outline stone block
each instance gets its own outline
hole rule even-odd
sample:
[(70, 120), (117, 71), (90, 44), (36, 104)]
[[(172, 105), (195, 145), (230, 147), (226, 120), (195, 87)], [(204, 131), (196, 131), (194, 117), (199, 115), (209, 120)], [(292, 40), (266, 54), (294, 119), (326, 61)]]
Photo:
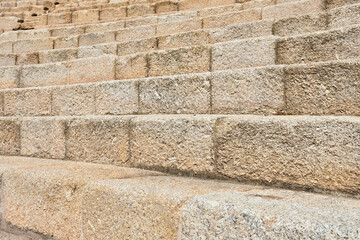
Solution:
[(5, 155), (18, 155), (20, 152), (20, 126), (19, 122), (15, 119), (11, 119), (7, 118), (9, 119), (0, 119), (0, 154)]
[(91, 46), (104, 43), (113, 42), (115, 41), (115, 32), (113, 31), (105, 31), (107, 32), (102, 32), (90, 33), (84, 34), (79, 36), (79, 46)]
[(121, 56), (117, 58), (116, 67), (116, 79), (126, 79), (143, 78), (148, 76), (148, 72), (147, 55), (143, 53), (138, 54), (122, 56)]
[(13, 88), (19, 87), (18, 86), (19, 82), (19, 78), (20, 70), (18, 67), (0, 67), (0, 89)]
[(19, 53), (34, 52), (44, 50), (54, 49), (54, 43), (53, 39), (45, 38), (46, 39), (27, 40), (19, 40), (13, 43), (13, 53)]
[(90, 9), (88, 10), (82, 10), (76, 11), (72, 13), (72, 23), (94, 23), (99, 21), (99, 10), (97, 9)]
[(157, 29), (156, 30), (157, 36), (166, 36), (172, 34), (197, 30), (202, 29), (202, 21), (197, 19), (191, 19), (189, 20), (177, 21), (160, 24), (157, 25)]
[(156, 38), (148, 38), (150, 39), (145, 39), (141, 40), (126, 42), (118, 43), (117, 46), (117, 54), (120, 56), (134, 54), (142, 52), (147, 52), (152, 51), (157, 49), (157, 42)]
[(158, 45), (159, 49), (166, 49), (184, 47), (192, 46), (197, 45), (205, 45), (210, 43), (210, 40), (208, 32), (201, 30), (197, 31), (195, 31), (170, 35), (166, 36), (158, 37)]

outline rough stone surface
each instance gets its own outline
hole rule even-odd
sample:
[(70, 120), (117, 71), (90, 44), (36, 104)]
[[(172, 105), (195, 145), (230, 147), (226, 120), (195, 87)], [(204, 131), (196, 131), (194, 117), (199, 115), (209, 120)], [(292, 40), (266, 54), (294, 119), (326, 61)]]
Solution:
[(63, 119), (53, 118), (34, 118), (32, 119), (26, 119), (22, 120), (21, 127), (21, 155), (27, 156), (52, 158), (61, 159), (65, 158), (65, 134), (64, 136), (65, 126)]
[(215, 44), (212, 48), (212, 70), (222, 70), (238, 68), (251, 67), (261, 66), (275, 64), (276, 57), (275, 50), (275, 38), (271, 37), (267, 37), (265, 38), (259, 38), (248, 40), (239, 40), (223, 43)]
[(19, 69), (16, 67), (0, 67), (0, 89), (12, 88), (16, 88), (18, 85), (19, 73)]
[(96, 113), (102, 115), (115, 115), (134, 114), (138, 112), (138, 85), (136, 81), (131, 80), (129, 81), (120, 81), (98, 84), (100, 85), (96, 85)]
[(195, 31), (177, 34), (165, 36), (158, 37), (158, 43), (159, 49), (166, 49), (184, 47), (199, 45), (209, 44), (210, 42), (209, 36), (208, 32), (201, 30), (197, 31)]
[(20, 126), (19, 122), (15, 119), (0, 119), (0, 154), (7, 155), (15, 155), (19, 154), (20, 150)]
[(130, 145), (131, 151), (131, 156), (130, 163), (132, 166), (145, 167), (153, 169), (164, 169), (168, 171), (179, 171), (192, 173), (209, 175), (213, 174), (215, 169), (214, 160), (214, 154), (213, 129), (216, 118), (209, 116), (194, 118), (187, 116), (174, 117), (170, 115), (166, 116), (156, 116), (150, 116), (138, 117), (132, 120), (131, 125), (131, 141)]
[(143, 178), (116, 180), (109, 180), (101, 181), (87, 186), (83, 203), (83, 230), (85, 239), (169, 239), (173, 240), (178, 239), (177, 237), (182, 209), (188, 200), (194, 196), (213, 192), (236, 191), (247, 191), (250, 187), (238, 185), (191, 179), (171, 177), (145, 177)]
[(6, 167), (8, 170), (3, 176), (2, 184), (3, 192), (3, 205), (6, 221), (21, 228), (28, 229), (48, 235), (53, 236), (57, 239), (80, 239), (81, 235), (82, 215), (81, 217), (83, 187), (87, 184), (94, 181), (102, 179), (117, 179), (143, 176), (160, 175), (157, 173), (135, 169), (129, 169), (111, 166), (50, 160), (32, 159), (26, 158), (15, 160), (15, 163), (8, 164), (7, 158), (1, 157), (0, 164), (2, 168)]
[(172, 114), (179, 113), (177, 114), (193, 113), (202, 114), (210, 112), (210, 83), (207, 76), (199, 75), (186, 75), (182, 76), (153, 78), (142, 81), (139, 81), (139, 85), (140, 113), (145, 114), (156, 114), (161, 113)]
[(359, 194), (360, 169), (359, 160), (360, 123), (357, 117), (312, 117), (306, 116), (282, 117), (238, 116), (223, 118), (217, 123), (216, 134), (217, 158), (217, 166), (220, 173), (231, 178), (236, 178), (240, 180), (248, 180), (272, 184), (278, 184), (288, 186), (298, 186), (310, 189), (321, 189)]
[(254, 68), (228, 71), (213, 73), (210, 78), (212, 85), (212, 108), (213, 113), (228, 114), (276, 114), (281, 112), (285, 107), (283, 76), (283, 67), (262, 67), (260, 68)]
[(143, 78), (148, 76), (148, 72), (147, 55), (143, 53), (138, 54), (122, 56), (118, 57), (116, 63), (116, 79), (126, 79)]
[(360, 5), (358, 4), (356, 5), (352, 5), (345, 7), (333, 9), (329, 14), (329, 27), (334, 28), (338, 27), (342, 27), (354, 24), (360, 24)]
[(123, 164), (127, 162), (129, 157), (129, 117), (103, 117), (99, 118), (93, 117), (88, 117), (86, 118), (76, 118), (67, 121), (66, 134), (66, 150), (67, 148), (66, 158), (71, 160), (113, 164)]
[(22, 89), (20, 90), (12, 90), (4, 92), (4, 115), (9, 116), (45, 116), (51, 114), (51, 93), (50, 89)]
[(21, 236), (9, 233), (4, 231), (0, 231), (0, 239), (5, 240), (30, 240), (30, 238), (23, 236)]
[(345, 61), (343, 62), (332, 62), (324, 64), (298, 65), (286, 68), (284, 80), (285, 87), (286, 103), (287, 108), (286, 111), (288, 114), (305, 115), (354, 115), (360, 116), (360, 84), (359, 80), (360, 76), (360, 65), (358, 61)]
[(52, 115), (67, 115), (65, 116), (74, 115), (91, 115), (95, 113), (95, 87), (92, 85), (77, 85), (73, 86), (69, 86), (53, 88), (52, 93)]
[(329, 198), (325, 196), (305, 193), (282, 190), (253, 190), (241, 193), (237, 192), (216, 193), (196, 196), (189, 201), (183, 209), (181, 221), (181, 232), (177, 239), (260, 239), (311, 239), (315, 238), (322, 239), (357, 239), (359, 236), (359, 228), (360, 220), (359, 216), (360, 210), (356, 200), (339, 198)]

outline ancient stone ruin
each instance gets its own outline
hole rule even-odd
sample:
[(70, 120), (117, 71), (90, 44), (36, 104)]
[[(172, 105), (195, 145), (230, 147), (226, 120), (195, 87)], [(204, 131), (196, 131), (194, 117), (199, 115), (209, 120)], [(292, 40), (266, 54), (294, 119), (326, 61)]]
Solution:
[(226, 240), (344, 239), (360, 240), (360, 0), (0, 0), (0, 196), (0, 240), (139, 240)]

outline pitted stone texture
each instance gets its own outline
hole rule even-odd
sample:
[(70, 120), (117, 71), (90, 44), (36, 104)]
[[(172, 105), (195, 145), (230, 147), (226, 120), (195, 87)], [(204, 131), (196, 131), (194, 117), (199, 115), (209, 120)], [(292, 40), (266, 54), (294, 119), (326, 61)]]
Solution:
[(4, 115), (9, 116), (45, 116), (51, 114), (51, 93), (50, 89), (22, 89), (20, 90), (13, 90), (4, 92)]
[(359, 195), (360, 167), (359, 163), (360, 129), (360, 120), (356, 117), (315, 117), (303, 116), (285, 117), (235, 116), (233, 117), (226, 117), (218, 121), (216, 131), (217, 161), (218, 171), (223, 175), (241, 180), (248, 180), (272, 184), (291, 186), (299, 186), (304, 188), (346, 192)]
[(303, 36), (288, 38), (281, 40), (277, 43), (277, 60), (279, 64), (286, 64), (303, 63), (324, 61), (348, 59), (353, 58), (358, 58), (360, 50), (360, 26), (352, 27), (319, 33)]
[(15, 67), (0, 67), (0, 89), (13, 88), (14, 88), (18, 87), (19, 77), (19, 68)]
[(276, 59), (275, 48), (275, 42), (276, 38), (272, 37), (265, 37), (263, 38), (259, 38), (248, 40), (240, 40), (217, 44), (212, 47), (212, 70), (222, 70), (238, 68), (251, 67), (270, 65), (275, 64)]
[(358, 239), (359, 235), (360, 213), (359, 200), (330, 197), (320, 195), (282, 190), (270, 190), (254, 190), (244, 193), (234, 192), (218, 193), (196, 196), (189, 201), (183, 209), (182, 216), (181, 232), (178, 239), (207, 239), (211, 240), (220, 239), (262, 239), (266, 240), (275, 239)]
[(65, 137), (64, 133), (65, 129), (65, 125), (63, 120), (59, 118), (31, 118), (22, 120), (21, 129), (21, 155), (27, 156), (38, 157), (43, 157), (61, 159), (65, 158)]
[(158, 43), (159, 49), (166, 49), (184, 47), (198, 45), (210, 44), (210, 40), (208, 32), (207, 32), (203, 30), (198, 30), (200, 31), (195, 31), (177, 34), (165, 36), (158, 37)]
[(202, 116), (194, 118), (190, 116), (155, 116), (150, 116), (138, 117), (132, 120), (131, 125), (131, 155), (130, 164), (133, 166), (145, 167), (155, 169), (163, 169), (167, 171), (182, 172), (197, 174), (213, 175), (215, 170), (214, 157), (213, 129), (215, 125), (216, 118), (211, 116)]
[(353, 4), (360, 3), (360, 1), (358, 0), (328, 0), (327, 3), (328, 8), (334, 8), (342, 6), (349, 5)]
[(31, 240), (30, 238), (23, 236), (15, 235), (4, 231), (0, 231), (0, 239), (5, 240)]
[(95, 87), (92, 85), (77, 85), (73, 86), (67, 86), (63, 87), (53, 88), (52, 93), (52, 114), (55, 115), (67, 115), (65, 116), (74, 115), (91, 115), (95, 113)]
[(115, 115), (134, 114), (138, 112), (138, 91), (137, 82), (132, 80), (128, 81), (120, 81), (105, 83), (100, 84), (96, 85), (96, 113), (102, 115)]
[(285, 107), (283, 76), (283, 67), (262, 67), (260, 68), (254, 68), (216, 72), (212, 73), (210, 79), (212, 83), (212, 108), (213, 113), (228, 114), (276, 114), (281, 112)]
[(286, 112), (289, 114), (302, 115), (355, 115), (360, 116), (360, 65), (359, 61), (345, 61), (341, 62), (331, 62), (323, 64), (301, 65), (297, 65), (286, 68), (284, 77), (285, 91), (287, 106)]
[(250, 189), (249, 186), (244, 186), (232, 184), (210, 181), (171, 177), (145, 177), (143, 178), (99, 181), (88, 186), (84, 192), (83, 209), (83, 230), (85, 239), (102, 239), (106, 240), (119, 239), (166, 239), (173, 240), (177, 239), (180, 218), (183, 207), (189, 199), (196, 195), (200, 195), (212, 192), (237, 191), (246, 191)]
[(20, 86), (25, 87), (34, 87), (54, 85), (60, 85), (67, 84), (67, 66), (63, 63), (51, 63), (47, 64), (43, 64), (38, 66), (24, 66), (22, 69), (20, 79)]
[(333, 9), (329, 14), (329, 27), (334, 28), (347, 26), (355, 24), (360, 24), (360, 4), (355, 4), (357, 5), (352, 5), (340, 8)]
[(142, 53), (138, 54), (122, 56), (118, 57), (116, 63), (116, 79), (127, 79), (142, 78), (147, 77), (148, 73), (147, 59), (147, 55)]
[(177, 76), (171, 77), (153, 78), (142, 81), (139, 81), (139, 86), (140, 112), (143, 114), (156, 114), (160, 113), (175, 114), (195, 113), (199, 114), (204, 113), (210, 113), (210, 82), (206, 76), (200, 75), (187, 75), (185, 76)]
[(86, 118), (76, 118), (67, 121), (66, 134), (66, 150), (67, 148), (66, 158), (72, 160), (102, 163), (123, 164), (127, 162), (129, 157), (129, 117), (103, 117), (99, 118), (93, 117), (88, 117)]
[(209, 71), (210, 67), (210, 49), (207, 47), (200, 46), (198, 47), (180, 48), (180, 49), (160, 51), (155, 53), (149, 54), (149, 76), (159, 76), (181, 74), (204, 72)]
[(9, 155), (15, 155), (19, 154), (20, 150), (20, 126), (19, 122), (15, 119), (0, 119), (0, 154)]
[(129, 169), (111, 166), (93, 164), (24, 158), (16, 161), (18, 163), (7, 162), (6, 158), (1, 157), (0, 166), (7, 169), (3, 176), (3, 202), (5, 217), (6, 221), (20, 228), (28, 229), (48, 235), (60, 240), (71, 239), (81, 239), (81, 216), (83, 187), (91, 182), (102, 179), (115, 179), (128, 178), (142, 176), (161, 175), (157, 173), (135, 169)]

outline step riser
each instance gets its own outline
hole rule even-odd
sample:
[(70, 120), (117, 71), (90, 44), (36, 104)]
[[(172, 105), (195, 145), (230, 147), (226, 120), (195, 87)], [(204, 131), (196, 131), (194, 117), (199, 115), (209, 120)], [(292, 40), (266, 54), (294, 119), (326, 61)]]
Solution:
[(73, 118), (41, 118), (17, 120), (6, 119), (1, 121), (6, 128), (1, 128), (1, 154), (30, 156), (116, 164), (124, 166), (142, 167), (166, 171), (235, 179), (283, 186), (298, 187), (317, 190), (338, 191), (353, 194), (359, 194), (358, 186), (360, 169), (358, 164), (360, 123), (357, 117), (280, 117), (240, 116), (236, 117), (200, 116), (196, 117), (180, 116), (168, 116)]
[(329, 115), (359, 115), (360, 94), (358, 85), (359, 73), (359, 62), (339, 62), (309, 65), (298, 65), (287, 67), (268, 67), (226, 71), (202, 74), (132, 80), (107, 83), (54, 87), (8, 90), (0, 91), (0, 116), (20, 116), (97, 115), (156, 114), (160, 113), (169, 114), (203, 114), (207, 113), (224, 114), (250, 114)]

